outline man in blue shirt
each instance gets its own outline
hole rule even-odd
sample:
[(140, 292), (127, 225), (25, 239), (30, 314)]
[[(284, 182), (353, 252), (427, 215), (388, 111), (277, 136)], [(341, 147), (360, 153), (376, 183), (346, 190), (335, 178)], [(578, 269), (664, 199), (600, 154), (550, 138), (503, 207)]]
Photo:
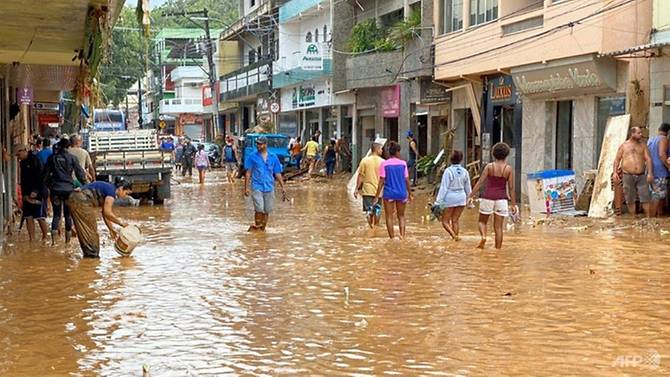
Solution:
[(37, 151), (37, 156), (40, 160), (43, 166), (46, 166), (48, 159), (53, 153), (51, 146), (51, 144), (50, 139), (46, 138), (39, 140), (36, 143), (38, 147), (42, 147), (41, 148), (38, 153)]
[(251, 195), (253, 201), (255, 212), (254, 224), (250, 226), (249, 231), (265, 231), (269, 215), (272, 211), (274, 202), (274, 190), (275, 178), (280, 184), (282, 195), (282, 200), (287, 200), (282, 177), (282, 166), (276, 155), (268, 152), (267, 147), (267, 138), (263, 136), (256, 138), (257, 152), (250, 155), (245, 162), (245, 196)]

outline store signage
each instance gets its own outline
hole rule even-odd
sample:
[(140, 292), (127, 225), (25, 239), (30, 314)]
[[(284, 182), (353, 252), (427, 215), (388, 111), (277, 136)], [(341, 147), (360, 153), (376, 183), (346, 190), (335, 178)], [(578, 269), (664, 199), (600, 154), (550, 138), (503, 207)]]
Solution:
[(33, 104), (33, 108), (39, 110), (46, 110), (59, 111), (59, 103), (49, 103), (37, 102)]
[(32, 88), (26, 88), (21, 88), (17, 89), (17, 98), (19, 103), (23, 105), (26, 105), (32, 103), (33, 99), (33, 92)]
[(435, 83), (431, 80), (423, 80), (421, 83), (420, 96), (420, 100), (421, 104), (432, 104), (448, 102), (451, 100), (451, 91), (447, 87)]
[(489, 98), (492, 103), (497, 104), (510, 103), (514, 101), (514, 85), (511, 76), (498, 76), (500, 77), (489, 78)]
[(400, 87), (397, 85), (392, 87), (386, 88), (381, 90), (380, 94), (382, 106), (382, 113), (383, 117), (388, 118), (394, 118), (399, 116), (400, 102)]
[(212, 88), (208, 85), (204, 85), (202, 88), (202, 102), (203, 106), (211, 106), (213, 103)]
[(599, 90), (616, 90), (616, 63), (610, 60), (596, 60), (591, 58), (590, 60), (571, 63), (566, 63), (534, 69), (513, 70), (513, 79), (516, 90), (525, 95), (549, 94), (576, 91), (581, 92)]
[(316, 101), (316, 97), (315, 88), (313, 85), (308, 85), (302, 86), (303, 85), (293, 88), (293, 91), (291, 101), (293, 108), (306, 107), (315, 105)]
[(302, 57), (301, 62), (301, 66), (303, 70), (312, 71), (319, 71), (323, 70), (323, 56), (321, 48), (318, 44), (314, 43), (310, 43), (305, 47), (305, 51)]

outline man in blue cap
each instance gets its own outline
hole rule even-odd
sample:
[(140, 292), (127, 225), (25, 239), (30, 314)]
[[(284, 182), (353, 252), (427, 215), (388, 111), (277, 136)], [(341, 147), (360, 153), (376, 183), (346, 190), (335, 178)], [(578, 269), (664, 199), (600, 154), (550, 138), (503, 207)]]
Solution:
[(268, 152), (267, 145), (267, 137), (261, 136), (256, 139), (257, 151), (249, 156), (245, 162), (245, 196), (251, 196), (253, 201), (255, 213), (254, 224), (250, 226), (249, 231), (265, 231), (269, 216), (273, 209), (274, 203), (274, 192), (275, 178), (280, 184), (282, 195), (282, 200), (287, 200), (282, 177), (282, 166), (276, 155)]
[(406, 137), (408, 141), (409, 145), (409, 152), (408, 167), (410, 171), (410, 175), (412, 186), (415, 186), (417, 182), (417, 178), (416, 161), (420, 158), (418, 150), (418, 145), (412, 130), (408, 130), (406, 133)]

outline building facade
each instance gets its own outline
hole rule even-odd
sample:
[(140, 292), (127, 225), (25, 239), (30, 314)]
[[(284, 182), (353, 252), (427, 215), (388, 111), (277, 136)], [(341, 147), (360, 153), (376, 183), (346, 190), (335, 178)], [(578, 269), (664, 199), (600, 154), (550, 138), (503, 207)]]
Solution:
[[(444, 87), (434, 83), (432, 79), (433, 1), (403, 1), (399, 0), (379, 2), (362, 0), (358, 2), (338, 4), (333, 10), (333, 73), (332, 90), (337, 101), (338, 96), (353, 96), (353, 105), (341, 108), (340, 115), (344, 124), (351, 127), (352, 157), (355, 167), (359, 159), (366, 154), (375, 138), (381, 137), (400, 142), (406, 158), (409, 146), (404, 137), (410, 129), (417, 138), (420, 154), (437, 153), (438, 146), (442, 144), (440, 138), (447, 126), (446, 118), (450, 95)], [(360, 52), (352, 46), (365, 37), (364, 29), (372, 29), (375, 34), (382, 36), (372, 43), (372, 48)]]
[(272, 80), (273, 64), (278, 55), (277, 21), (278, 5), (274, 0), (239, 0), (240, 18), (227, 29), (220, 33), (218, 42), (221, 53), (219, 57), (219, 110), (224, 133), (228, 135), (239, 136), (246, 130), (262, 124), (267, 125), (273, 121), (270, 104), (279, 100), (279, 93), (272, 88)]
[(465, 150), (470, 159), (489, 161), (491, 145), (502, 140), (510, 144), (513, 150), (510, 161), (517, 174), (517, 187), (525, 192), (525, 174), (546, 169), (570, 169), (576, 172), (579, 186), (582, 181), (582, 172), (596, 168), (607, 120), (610, 116), (631, 113), (632, 125), (646, 127), (648, 123), (649, 93), (649, 59), (625, 59), (610, 53), (647, 43), (651, 26), (652, 0), (591, 1), (587, 3), (568, 0), (529, 0), (507, 1), (439, 0), (434, 13), (437, 35), (435, 42), (435, 79), (454, 88), (450, 122), (456, 130), (456, 148)]
[(304, 139), (314, 134), (317, 130), (321, 130), (323, 139), (340, 137), (338, 117), (338, 111), (332, 89), (332, 9), (328, 0), (290, 0), (279, 8), (278, 19), (279, 50), (278, 58), (273, 67), (273, 88), (279, 91), (280, 112), (277, 116), (278, 131), (293, 136), (300, 136)]

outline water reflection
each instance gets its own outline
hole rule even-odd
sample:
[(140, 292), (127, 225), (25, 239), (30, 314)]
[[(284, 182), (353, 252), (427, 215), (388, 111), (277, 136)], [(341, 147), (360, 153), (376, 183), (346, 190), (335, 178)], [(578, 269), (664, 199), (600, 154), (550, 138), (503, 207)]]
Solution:
[(243, 200), (241, 185), (225, 185), (221, 176), (210, 173), (206, 187), (187, 182), (175, 187), (175, 198), (166, 205), (119, 209), (120, 214), (143, 227), (148, 241), (129, 259), (118, 258), (108, 242), (99, 261), (80, 260), (75, 247), (55, 250), (30, 245), (22, 238), (6, 249), (0, 260), (0, 376), (64, 375), (139, 376), (145, 364), (154, 376), (283, 375), (556, 375), (669, 374), (670, 360), (663, 358), (658, 369), (613, 366), (618, 355), (641, 355), (652, 349), (666, 356), (670, 337), (668, 236), (661, 233), (670, 226), (666, 219), (656, 228), (625, 221), (595, 223), (582, 219), (535, 225), (529, 223), (507, 234), (503, 252), (475, 250), (476, 233), (474, 212), (466, 213), (464, 242), (450, 242), (438, 224), (424, 221), (425, 202), (418, 201), (409, 209), (408, 241), (388, 241), (384, 229), (368, 230), (357, 203), (350, 203), (341, 186), (320, 184), (288, 185), (294, 203), (279, 203), (267, 234), (246, 234), (252, 215), (251, 204)]

